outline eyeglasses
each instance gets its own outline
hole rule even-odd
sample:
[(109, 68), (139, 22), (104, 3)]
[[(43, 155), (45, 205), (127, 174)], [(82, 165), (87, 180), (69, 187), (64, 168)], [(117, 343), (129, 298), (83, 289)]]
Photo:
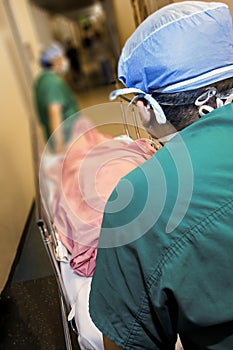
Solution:
[[(121, 108), (121, 112), (124, 129), (127, 136), (133, 139), (135, 139), (135, 135), (137, 140), (143, 138), (147, 140), (150, 145), (156, 149), (160, 149), (163, 145), (146, 132), (141, 123), (136, 103), (132, 101), (133, 95), (131, 99), (123, 95), (118, 95), (119, 99)], [(132, 135), (132, 128), (129, 127), (132, 126), (135, 134), (134, 138)], [(130, 107), (129, 109), (129, 105), (130, 103)]]

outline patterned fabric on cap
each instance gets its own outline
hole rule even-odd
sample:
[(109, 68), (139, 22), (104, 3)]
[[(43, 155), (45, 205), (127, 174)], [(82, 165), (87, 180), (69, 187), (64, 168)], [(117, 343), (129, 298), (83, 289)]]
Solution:
[(151, 15), (141, 24), (127, 41), (122, 51), (118, 66), (118, 76), (120, 81), (127, 87), (140, 89), (146, 93), (150, 93), (154, 91), (171, 92), (176, 92), (195, 89), (233, 76), (233, 40), (232, 17), (227, 4), (216, 2), (188, 1), (183, 2), (175, 3), (162, 8)]

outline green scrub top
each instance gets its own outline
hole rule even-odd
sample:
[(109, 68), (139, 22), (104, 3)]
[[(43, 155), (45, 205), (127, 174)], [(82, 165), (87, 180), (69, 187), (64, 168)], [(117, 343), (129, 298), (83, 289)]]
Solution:
[(120, 181), (108, 200), (105, 210), (99, 243), (96, 268), (93, 279), (90, 296), (90, 316), (101, 332), (123, 349), (130, 350), (174, 349), (178, 332), (185, 350), (194, 350), (212, 349), (217, 350), (233, 350), (233, 166), (233, 102), (210, 113), (182, 131), (170, 141), (149, 160), (122, 179)]
[(50, 70), (46, 70), (40, 74), (34, 85), (35, 102), (38, 114), (39, 119), (44, 129), (46, 139), (50, 139), (49, 138), (51, 134), (49, 127), (48, 112), (48, 107), (53, 103), (57, 103), (62, 105), (62, 113), (63, 121), (69, 117), (73, 116), (77, 113), (78, 109), (77, 102), (73, 93), (65, 81), (52, 71)]

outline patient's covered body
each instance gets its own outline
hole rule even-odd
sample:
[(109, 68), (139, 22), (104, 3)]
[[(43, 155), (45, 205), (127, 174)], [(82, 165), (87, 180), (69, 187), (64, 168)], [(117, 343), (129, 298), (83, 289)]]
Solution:
[(105, 135), (99, 132), (88, 119), (80, 118), (76, 123), (72, 141), (63, 157), (58, 157), (54, 165), (47, 170), (46, 175), (53, 183), (52, 209), (51, 209), (55, 226), (61, 240), (71, 255), (70, 264), (73, 269), (81, 276), (92, 276), (95, 268), (98, 239), (105, 205), (108, 198), (118, 182), (122, 177), (150, 158), (155, 153), (155, 149), (148, 144), (147, 140), (143, 139), (129, 142), (128, 138), (114, 138), (109, 135)]

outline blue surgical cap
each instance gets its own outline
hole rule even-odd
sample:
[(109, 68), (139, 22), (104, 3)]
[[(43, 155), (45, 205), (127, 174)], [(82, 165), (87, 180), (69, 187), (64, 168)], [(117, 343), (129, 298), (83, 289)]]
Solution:
[(49, 64), (51, 61), (53, 59), (61, 57), (64, 53), (63, 49), (60, 45), (56, 43), (53, 43), (45, 49), (42, 54), (40, 58), (40, 62), (42, 66), (45, 65)]
[(233, 76), (233, 41), (232, 18), (228, 7), (225, 3), (213, 2), (191, 1), (185, 1), (165, 6), (151, 15), (143, 22), (139, 26), (130, 38), (126, 42), (119, 60), (118, 69), (118, 76), (120, 81), (128, 88), (137, 88), (147, 93), (151, 93), (155, 91), (160, 91), (165, 93), (191, 90), (208, 85), (213, 83)]

